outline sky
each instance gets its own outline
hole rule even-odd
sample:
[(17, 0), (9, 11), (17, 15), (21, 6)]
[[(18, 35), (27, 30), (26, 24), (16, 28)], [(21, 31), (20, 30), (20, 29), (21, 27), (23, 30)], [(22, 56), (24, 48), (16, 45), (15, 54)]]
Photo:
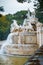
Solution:
[[(12, 14), (17, 12), (18, 11), (24, 10), (28, 10), (28, 7), (31, 12), (34, 11), (33, 7), (34, 8), (33, 4), (34, 6), (33, 2), (29, 3), (25, 2), (26, 3), (20, 3), (16, 1), (18, 0), (0, 0), (0, 6), (3, 6), (5, 11), (3, 14), (6, 14), (11, 13)], [(32, 1), (33, 1), (34, 0), (32, 0)], [(0, 11), (0, 13), (1, 13), (1, 12)]]

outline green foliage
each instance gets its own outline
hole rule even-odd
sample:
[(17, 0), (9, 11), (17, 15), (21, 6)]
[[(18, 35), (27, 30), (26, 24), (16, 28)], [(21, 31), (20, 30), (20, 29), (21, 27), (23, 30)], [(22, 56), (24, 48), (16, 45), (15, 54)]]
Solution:
[(7, 16), (6, 14), (6, 20), (10, 21), (11, 23), (13, 19), (13, 15), (12, 14), (8, 14)]
[(23, 3), (23, 0), (16, 0), (19, 2)]
[(4, 12), (3, 6), (1, 6), (0, 9), (0, 11)]
[(2, 40), (6, 39), (9, 32), (11, 21), (10, 23), (7, 19), (6, 21), (6, 16), (2, 16), (1, 18), (0, 16), (0, 40)]
[(37, 10), (43, 11), (43, 0), (38, 0), (40, 4), (40, 8)]
[(17, 20), (17, 23), (22, 25), (23, 24), (23, 20), (27, 17), (26, 16), (27, 11), (19, 11), (21, 12), (17, 12), (17, 13), (13, 15), (13, 19)]
[(43, 14), (39, 12), (37, 12), (36, 15), (37, 19), (38, 17), (39, 22), (43, 23)]
[(37, 9), (36, 16), (42, 24), (43, 22), (43, 0), (38, 0), (40, 4), (40, 7)]
[[(22, 3), (27, 1), (27, 0), (16, 0), (21, 3)], [(28, 3), (32, 1), (30, 0), (28, 0), (28, 2)]]

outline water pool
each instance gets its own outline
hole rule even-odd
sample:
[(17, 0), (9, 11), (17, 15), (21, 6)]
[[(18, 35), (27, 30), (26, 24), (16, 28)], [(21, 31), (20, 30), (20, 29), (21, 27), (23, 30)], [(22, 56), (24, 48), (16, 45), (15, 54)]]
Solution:
[(26, 56), (16, 56), (4, 55), (0, 55), (0, 65), (24, 65), (24, 64), (28, 59), (30, 57)]

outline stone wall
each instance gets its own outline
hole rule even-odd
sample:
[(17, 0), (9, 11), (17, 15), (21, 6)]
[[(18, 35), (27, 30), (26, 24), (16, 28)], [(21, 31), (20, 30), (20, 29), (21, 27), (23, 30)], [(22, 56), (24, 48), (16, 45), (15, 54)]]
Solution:
[(28, 36), (30, 35), (25, 35), (25, 42), (26, 44), (31, 43), (32, 44), (33, 42), (33, 44), (37, 43), (37, 40), (36, 35), (32, 35)]
[(43, 28), (41, 31), (41, 45), (43, 45)]
[[(33, 44), (31, 43), (36, 44), (37, 44), (37, 36), (36, 32), (30, 32), (26, 34), (24, 33), (23, 35), (23, 32), (20, 36), (20, 38), (21, 44)], [(13, 39), (14, 43), (18, 43), (16, 44), (20, 43), (18, 42), (19, 38), (19, 35), (15, 35)]]
[[(25, 32), (20, 33), (20, 43), (23, 44), (33, 44), (31, 43), (35, 44), (38, 44), (40, 48), (41, 45), (43, 45), (43, 24), (39, 23), (37, 23), (37, 31)], [(19, 42), (18, 43), (19, 37), (19, 35), (15, 35), (13, 39), (13, 43), (14, 43), (18, 44)]]
[(42, 23), (38, 23), (37, 26), (37, 44), (39, 44), (39, 48), (42, 44), (43, 46), (43, 24)]

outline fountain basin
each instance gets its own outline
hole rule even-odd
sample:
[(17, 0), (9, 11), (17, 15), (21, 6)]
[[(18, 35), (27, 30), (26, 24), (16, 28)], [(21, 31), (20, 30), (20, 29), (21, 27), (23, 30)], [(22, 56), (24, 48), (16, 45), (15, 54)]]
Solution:
[(21, 46), (20, 46), (17, 44), (11, 44), (13, 45), (9, 45), (5, 46), (4, 51), (4, 53), (9, 54), (13, 55), (12, 54), (25, 55), (32, 55), (34, 53), (36, 53), (34, 52), (38, 49), (37, 45), (35, 46), (36, 45), (31, 45), (27, 44), (29, 45), (25, 44), (21, 44)]
[(14, 56), (8, 55), (0, 55), (0, 65), (24, 65), (24, 64), (28, 59), (30, 57), (20, 56), (15, 55), (17, 56), (13, 55)]

